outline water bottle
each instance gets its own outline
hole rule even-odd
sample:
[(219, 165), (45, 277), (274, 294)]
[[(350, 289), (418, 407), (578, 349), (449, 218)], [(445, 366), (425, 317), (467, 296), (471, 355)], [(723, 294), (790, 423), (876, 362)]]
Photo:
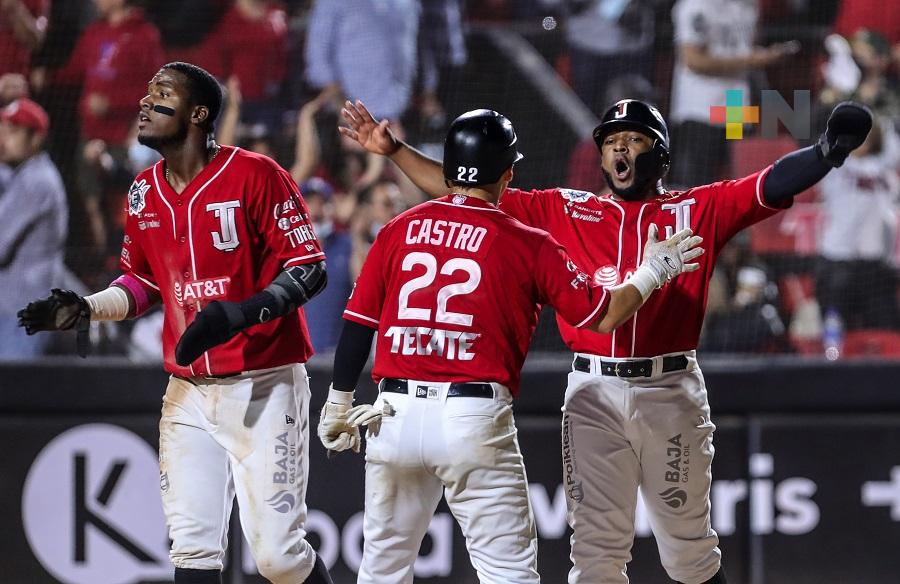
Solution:
[(829, 308), (826, 312), (823, 324), (823, 345), (825, 358), (830, 361), (834, 361), (840, 358), (843, 348), (843, 322), (839, 312), (834, 308)]

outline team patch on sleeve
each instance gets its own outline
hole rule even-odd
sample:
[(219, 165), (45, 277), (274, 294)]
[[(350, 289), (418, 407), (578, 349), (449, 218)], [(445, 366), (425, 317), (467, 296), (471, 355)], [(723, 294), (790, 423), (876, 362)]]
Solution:
[(572, 202), (584, 202), (595, 196), (590, 192), (565, 188), (560, 188), (559, 191), (561, 196), (566, 200)]

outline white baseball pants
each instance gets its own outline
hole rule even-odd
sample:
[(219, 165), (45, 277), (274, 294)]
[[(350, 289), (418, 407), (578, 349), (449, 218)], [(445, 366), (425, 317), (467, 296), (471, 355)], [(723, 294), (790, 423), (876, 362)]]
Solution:
[(712, 438), (715, 427), (711, 420), (703, 376), (691, 351), (686, 370), (660, 373), (660, 357), (654, 358), (654, 376), (627, 379), (600, 375), (599, 357), (584, 354), (591, 362), (591, 373), (576, 371), (570, 372), (563, 410), (562, 449), (569, 524), (573, 529), (571, 556), (573, 563), (568, 579), (569, 584), (627, 584), (626, 565), (631, 558), (638, 487), (643, 497), (664, 568), (672, 579), (687, 584), (703, 583), (719, 570), (721, 557), (716, 534), (710, 523), (711, 465), (714, 451)]
[[(395, 416), (384, 416), (379, 434), (367, 436), (364, 535), (364, 550), (358, 578), (360, 584), (408, 584), (413, 582), (413, 567), (422, 541), (442, 493), (461, 528), (472, 563), (482, 584), (529, 584), (541, 582), (537, 570), (537, 541), (523, 460), (519, 449), (509, 393), (505, 387), (494, 383), (495, 398), (446, 397), (447, 383), (409, 381), (411, 395), (382, 392), (374, 406), (380, 409), (385, 401), (393, 405)], [(415, 397), (417, 387), (429, 387), (432, 399)]]
[(237, 496), (242, 528), (261, 574), (275, 584), (298, 584), (306, 579), (314, 566), (315, 552), (306, 540), (304, 526), (307, 510), (305, 502), (308, 471), (308, 413), (310, 392), (305, 368), (301, 363), (219, 379), (196, 377), (189, 380), (171, 376), (164, 399), (160, 427), (160, 488), (172, 546), (170, 557), (177, 568), (222, 570), (233, 498)]

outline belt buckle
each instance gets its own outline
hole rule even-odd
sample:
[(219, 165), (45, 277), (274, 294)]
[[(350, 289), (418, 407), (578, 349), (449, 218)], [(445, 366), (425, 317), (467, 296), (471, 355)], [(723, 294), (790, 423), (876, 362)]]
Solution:
[(615, 362), (614, 371), (615, 374), (617, 378), (623, 378), (623, 376), (620, 372), (619, 367), (622, 365), (626, 365), (629, 363), (625, 361), (617, 361), (619, 362)]

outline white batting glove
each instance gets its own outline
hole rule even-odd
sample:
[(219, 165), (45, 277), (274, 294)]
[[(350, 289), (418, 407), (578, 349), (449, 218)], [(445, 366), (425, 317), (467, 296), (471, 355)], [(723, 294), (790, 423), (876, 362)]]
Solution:
[(348, 411), (347, 418), (348, 424), (356, 428), (366, 425), (370, 436), (377, 436), (380, 430), (382, 421), (382, 417), (386, 415), (391, 416), (394, 412), (393, 407), (385, 401), (381, 410), (375, 409), (373, 405), (367, 404), (362, 404), (354, 407)]
[(704, 248), (698, 247), (704, 238), (697, 236), (692, 236), (692, 231), (688, 228), (681, 230), (668, 239), (659, 242), (658, 228), (655, 224), (651, 224), (648, 233), (647, 242), (644, 248), (643, 261), (627, 282), (635, 286), (645, 301), (654, 290), (660, 288), (669, 281), (683, 272), (690, 272), (700, 269), (700, 264), (692, 261), (704, 253)]
[(358, 427), (352, 426), (348, 423), (348, 412), (351, 408), (354, 392), (344, 392), (336, 390), (330, 387), (328, 398), (321, 411), (317, 432), (320, 440), (327, 450), (334, 452), (339, 452), (350, 449), (358, 453), (360, 449), (360, 433)]

